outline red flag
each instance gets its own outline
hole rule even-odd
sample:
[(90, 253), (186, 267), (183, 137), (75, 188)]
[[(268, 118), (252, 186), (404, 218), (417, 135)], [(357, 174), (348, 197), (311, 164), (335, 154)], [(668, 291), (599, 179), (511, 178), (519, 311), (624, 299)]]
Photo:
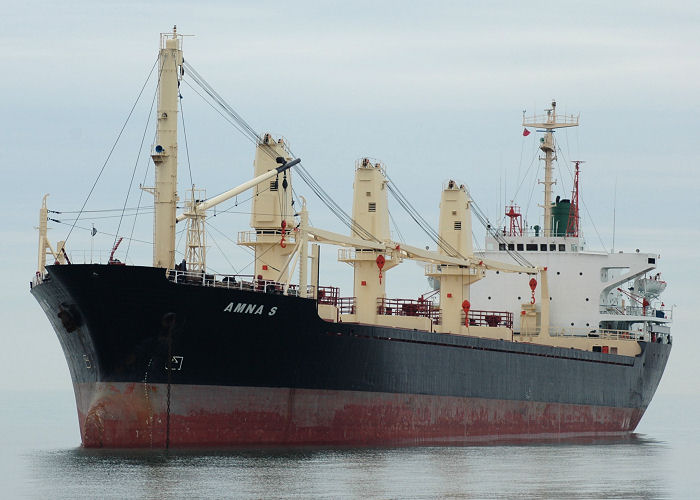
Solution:
[(526, 137), (532, 133), (526, 128), (524, 128), (523, 133), (522, 135)]

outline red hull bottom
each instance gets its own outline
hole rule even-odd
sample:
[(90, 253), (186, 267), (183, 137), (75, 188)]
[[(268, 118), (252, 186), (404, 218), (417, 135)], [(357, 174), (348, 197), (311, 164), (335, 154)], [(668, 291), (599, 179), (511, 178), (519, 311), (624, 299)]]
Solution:
[(623, 435), (633, 431), (643, 414), (643, 409), (423, 395), (300, 389), (179, 385), (171, 387), (169, 419), (167, 408), (167, 386), (135, 383), (79, 384), (75, 387), (82, 443), (86, 447), (129, 448), (165, 448), (167, 438), (170, 447), (219, 447), (249, 445), (402, 445), (453, 444), (499, 440), (565, 439), (577, 437)]

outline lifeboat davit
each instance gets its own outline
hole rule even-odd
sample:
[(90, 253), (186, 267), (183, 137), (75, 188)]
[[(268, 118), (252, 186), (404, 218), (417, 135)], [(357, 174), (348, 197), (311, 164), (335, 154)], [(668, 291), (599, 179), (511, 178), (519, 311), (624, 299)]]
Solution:
[(634, 289), (635, 293), (649, 299), (652, 298), (658, 298), (665, 289), (667, 285), (666, 281), (661, 280), (658, 273), (655, 277), (641, 277), (636, 279), (634, 283)]

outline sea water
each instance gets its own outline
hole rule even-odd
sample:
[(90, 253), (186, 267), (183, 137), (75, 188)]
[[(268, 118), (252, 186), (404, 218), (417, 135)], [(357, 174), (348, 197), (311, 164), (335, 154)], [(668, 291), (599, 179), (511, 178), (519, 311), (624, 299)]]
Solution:
[(657, 395), (636, 432), (630, 439), (556, 443), (400, 448), (340, 448), (245, 449), (230, 451), (112, 451), (80, 449), (73, 395), (65, 392), (29, 392), (0, 392), (2, 435), (0, 454), (0, 498), (330, 498), (496, 498), (519, 499), (586, 498), (700, 498), (700, 442), (697, 419), (700, 408), (700, 397)]

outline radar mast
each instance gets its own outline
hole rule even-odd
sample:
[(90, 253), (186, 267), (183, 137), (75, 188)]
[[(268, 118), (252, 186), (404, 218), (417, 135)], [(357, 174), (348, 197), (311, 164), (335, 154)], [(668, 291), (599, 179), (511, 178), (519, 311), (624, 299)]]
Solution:
[(555, 129), (569, 127), (574, 127), (579, 125), (579, 116), (569, 115), (556, 115), (556, 101), (552, 99), (551, 108), (545, 109), (546, 114), (542, 115), (533, 115), (527, 118), (523, 112), (523, 126), (539, 129), (543, 129), (544, 135), (540, 140), (540, 148), (545, 154), (544, 158), (540, 157), (540, 160), (544, 159), (545, 163), (545, 177), (544, 181), (540, 181), (544, 186), (544, 210), (543, 235), (546, 237), (552, 236), (552, 185), (556, 182), (552, 179), (553, 161), (557, 159), (553, 133)]

